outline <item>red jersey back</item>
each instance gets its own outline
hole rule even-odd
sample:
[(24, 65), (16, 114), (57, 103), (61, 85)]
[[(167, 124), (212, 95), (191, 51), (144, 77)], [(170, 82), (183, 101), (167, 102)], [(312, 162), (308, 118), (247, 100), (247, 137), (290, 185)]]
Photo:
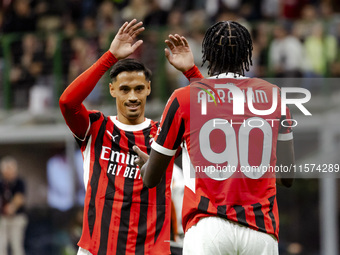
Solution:
[[(275, 235), (278, 239), (279, 222), (276, 195), (276, 181), (274, 168), (276, 164), (276, 146), (278, 140), (287, 140), (292, 139), (289, 109), (286, 116), (281, 116), (281, 101), (278, 87), (260, 79), (246, 78), (232, 78), (219, 76), (219, 78), (202, 80), (175, 91), (169, 100), (163, 114), (158, 134), (152, 148), (166, 155), (173, 155), (180, 144), (184, 141), (183, 160), (183, 168), (185, 179), (185, 189), (183, 207), (183, 224), (185, 231), (198, 222), (201, 217), (218, 216), (234, 221), (259, 231)], [(248, 103), (247, 94), (252, 97)], [(239, 102), (243, 103), (233, 105), (234, 101)]]
[(100, 112), (89, 111), (90, 121), (90, 128), (84, 141), (79, 141), (84, 159), (84, 178), (86, 190), (86, 195), (84, 208), (83, 227), (82, 235), (78, 245), (94, 254), (170, 254), (170, 219), (171, 201), (170, 186), (172, 171), (172, 161), (167, 171), (166, 176), (158, 186), (152, 189), (146, 188), (143, 184), (138, 167), (133, 161), (138, 157), (132, 148), (135, 144), (144, 152), (149, 153), (153, 139), (156, 134), (158, 123), (148, 119), (138, 125), (125, 125), (117, 121), (116, 117), (107, 117)]

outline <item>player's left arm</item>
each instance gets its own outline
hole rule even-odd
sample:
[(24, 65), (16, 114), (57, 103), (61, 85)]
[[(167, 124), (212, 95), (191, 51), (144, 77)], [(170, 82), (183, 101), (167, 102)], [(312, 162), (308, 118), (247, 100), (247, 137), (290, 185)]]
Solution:
[(162, 179), (163, 175), (164, 175), (169, 164), (173, 156), (168, 156), (160, 153), (151, 148), (150, 156), (145, 153), (138, 148), (140, 147), (134, 146), (133, 148), (139, 157), (135, 162), (139, 166), (144, 185), (149, 188), (152, 188), (158, 185)]

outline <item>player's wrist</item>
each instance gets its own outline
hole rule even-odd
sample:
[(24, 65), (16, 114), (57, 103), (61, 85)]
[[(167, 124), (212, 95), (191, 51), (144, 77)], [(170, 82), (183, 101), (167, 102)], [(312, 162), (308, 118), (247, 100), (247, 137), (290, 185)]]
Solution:
[(109, 55), (109, 59), (112, 64), (112, 65), (116, 63), (119, 59), (111, 50), (108, 50), (107, 53)]
[(181, 71), (184, 73), (189, 71), (195, 67), (195, 64), (193, 63), (183, 68)]
[(190, 69), (184, 72), (183, 73), (187, 79), (194, 78), (203, 78), (202, 74), (201, 73), (196, 65), (193, 65)]

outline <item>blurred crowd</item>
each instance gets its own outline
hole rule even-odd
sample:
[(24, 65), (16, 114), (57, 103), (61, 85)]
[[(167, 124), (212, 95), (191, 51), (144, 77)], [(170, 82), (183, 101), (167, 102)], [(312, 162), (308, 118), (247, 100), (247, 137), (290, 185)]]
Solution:
[[(253, 65), (247, 75), (251, 77), (304, 77), (308, 78), (335, 77), (340, 76), (340, 53), (338, 49), (340, 42), (340, 7), (335, 0), (254, 0), (129, 0), (65, 0), (61, 1), (33, 0), (2, 0), (0, 8), (0, 41), (1, 46), (0, 59), (1, 90), (3, 97), (0, 102), (2, 106), (38, 109), (54, 105), (61, 91), (82, 72), (88, 68), (104, 52), (108, 49), (110, 41), (123, 22), (135, 18), (143, 21), (147, 30), (141, 36), (144, 41), (143, 46), (132, 56), (144, 62), (154, 72), (154, 80), (163, 84), (157, 84), (158, 92), (153, 98), (162, 95), (165, 99), (173, 89), (186, 84), (185, 78), (165, 62), (164, 55), (164, 41), (169, 33), (176, 33), (186, 36), (193, 51), (196, 63), (201, 69), (202, 73), (206, 75), (206, 67), (201, 67), (201, 43), (207, 27), (220, 20), (235, 20), (243, 24), (253, 33)], [(89, 103), (98, 104), (103, 101), (103, 86), (98, 86), (88, 98)], [(301, 86), (308, 88), (308, 83), (301, 83)], [(99, 82), (106, 84), (105, 80)]]
[[(164, 55), (165, 40), (169, 33), (177, 33), (186, 36), (194, 54), (195, 62), (203, 74), (207, 75), (207, 66), (201, 66), (201, 44), (206, 28), (219, 20), (234, 20), (243, 24), (251, 31), (253, 40), (253, 65), (246, 75), (250, 77), (305, 78), (340, 77), (340, 6), (336, 0), (113, 0), (1, 0), (0, 5), (0, 109), (13, 108), (29, 109), (39, 114), (49, 107), (56, 106), (58, 97), (65, 87), (99, 58), (108, 48), (112, 38), (123, 23), (134, 18), (143, 21), (146, 29), (141, 36), (144, 42), (138, 51), (131, 57), (138, 58), (153, 71), (153, 92), (150, 99), (158, 98), (166, 99), (175, 88), (188, 84), (186, 78), (166, 62)], [(60, 190), (69, 191), (64, 188), (65, 182), (51, 183), (50, 180), (62, 180), (52, 176), (54, 167), (60, 168), (60, 164), (65, 164), (63, 156), (58, 155), (50, 160), (46, 171), (50, 191), (48, 199), (49, 210), (53, 211), (47, 220), (48, 224), (42, 224), (43, 212), (37, 210), (32, 212), (36, 217), (30, 217), (31, 226), (28, 232), (32, 244), (39, 243), (34, 240), (46, 236), (45, 244), (51, 250), (55, 250), (55, 245), (50, 243), (48, 232), (57, 233), (54, 239), (58, 243), (68, 243), (71, 236), (74, 244), (78, 238), (81, 227), (81, 210), (68, 200), (56, 201)], [(50, 226), (49, 221), (60, 218), (60, 211), (70, 211), (73, 217), (68, 217), (76, 223), (72, 227), (72, 235), (65, 240), (64, 231), (55, 232), (56, 226)], [(98, 105), (107, 102), (108, 77), (102, 79), (87, 100), (88, 104)], [(301, 82), (299, 86), (313, 89), (310, 82)], [(32, 251), (40, 247), (29, 247)]]

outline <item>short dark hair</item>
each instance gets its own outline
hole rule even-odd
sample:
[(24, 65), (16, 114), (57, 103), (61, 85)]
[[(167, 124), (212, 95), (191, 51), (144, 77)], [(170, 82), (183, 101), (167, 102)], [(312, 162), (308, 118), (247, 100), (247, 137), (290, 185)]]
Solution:
[(249, 71), (249, 66), (252, 65), (252, 40), (250, 34), (246, 28), (238, 23), (233, 21), (221, 21), (208, 28), (205, 34), (202, 45), (203, 60), (203, 64), (207, 61), (209, 62), (208, 69), (210, 75), (213, 75), (226, 72), (232, 72), (244, 75), (245, 70)]
[(116, 79), (116, 78), (121, 72), (128, 71), (126, 72), (140, 71), (144, 72), (145, 78), (148, 82), (149, 81), (151, 80), (152, 72), (142, 63), (135, 59), (127, 58), (128, 59), (123, 59), (118, 61), (112, 68), (110, 72), (110, 76), (111, 80)]

